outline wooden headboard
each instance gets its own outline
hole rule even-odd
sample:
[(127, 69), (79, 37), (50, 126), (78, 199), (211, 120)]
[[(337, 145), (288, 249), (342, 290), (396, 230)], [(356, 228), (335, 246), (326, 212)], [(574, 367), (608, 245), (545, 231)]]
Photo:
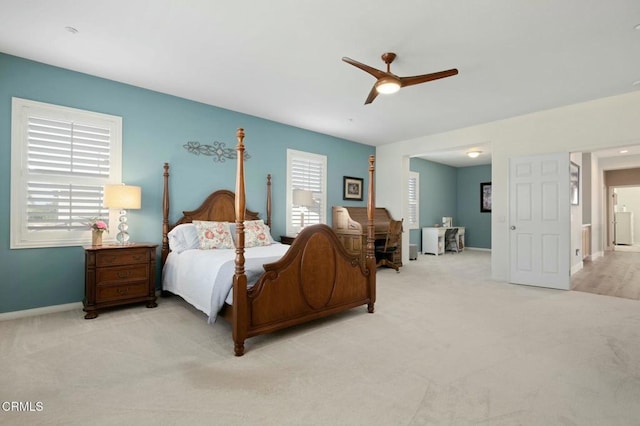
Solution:
[[(218, 190), (210, 194), (197, 209), (190, 211), (183, 211), (183, 216), (171, 225), (169, 222), (169, 210), (170, 204), (169, 187), (168, 183), (169, 179), (169, 164), (164, 162), (163, 216), (162, 237), (162, 254), (161, 261), (163, 266), (169, 252), (168, 237), (169, 231), (179, 224), (190, 223), (194, 220), (229, 222), (236, 222), (235, 201), (235, 193), (228, 190)], [(271, 227), (271, 174), (267, 176), (267, 195), (266, 216), (265, 223)], [(255, 220), (259, 219), (259, 213), (245, 209), (245, 220)]]

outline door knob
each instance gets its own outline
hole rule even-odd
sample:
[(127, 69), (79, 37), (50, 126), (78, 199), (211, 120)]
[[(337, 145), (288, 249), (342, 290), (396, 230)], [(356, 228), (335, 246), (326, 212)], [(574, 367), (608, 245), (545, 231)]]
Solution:
[(510, 227), (511, 230), (515, 230), (517, 228), (513, 225), (511, 226)]

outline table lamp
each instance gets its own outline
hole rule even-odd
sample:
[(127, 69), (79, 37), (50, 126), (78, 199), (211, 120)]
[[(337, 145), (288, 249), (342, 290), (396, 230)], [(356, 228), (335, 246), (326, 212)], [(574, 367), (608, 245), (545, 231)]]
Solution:
[(304, 209), (313, 205), (314, 204), (313, 195), (312, 191), (308, 190), (300, 189), (293, 189), (293, 205), (303, 207), (301, 210), (301, 225), (300, 229), (304, 229)]
[(104, 192), (103, 206), (110, 209), (119, 209), (120, 211), (118, 230), (119, 231), (116, 237), (117, 241), (121, 244), (127, 244), (129, 241), (127, 218), (127, 209), (141, 209), (141, 188), (137, 186), (130, 186), (122, 184), (115, 185), (105, 185)]

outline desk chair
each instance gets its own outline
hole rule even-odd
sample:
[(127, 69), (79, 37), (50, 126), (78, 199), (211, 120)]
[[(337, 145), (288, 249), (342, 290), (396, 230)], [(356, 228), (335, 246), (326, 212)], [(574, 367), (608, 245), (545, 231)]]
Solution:
[(460, 250), (458, 243), (458, 228), (450, 228), (445, 231), (445, 251), (455, 251), (457, 254)]
[(391, 219), (388, 229), (384, 245), (376, 246), (376, 253), (377, 267), (383, 266), (387, 266), (392, 268), (399, 272), (399, 266), (393, 262), (393, 255), (398, 249), (401, 242), (402, 226), (403, 220), (397, 221)]

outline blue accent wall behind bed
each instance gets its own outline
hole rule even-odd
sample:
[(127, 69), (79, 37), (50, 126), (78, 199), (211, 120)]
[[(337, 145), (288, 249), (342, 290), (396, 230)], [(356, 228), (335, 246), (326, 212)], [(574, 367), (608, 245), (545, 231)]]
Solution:
[(142, 186), (142, 209), (129, 211), (130, 233), (133, 241), (161, 243), (162, 167), (165, 161), (171, 164), (171, 220), (177, 219), (182, 211), (196, 208), (206, 195), (215, 189), (235, 189), (235, 160), (214, 163), (211, 157), (193, 155), (182, 147), (189, 141), (198, 141), (202, 144), (225, 143), (227, 147), (234, 148), (236, 144), (235, 132), (238, 127), (246, 128), (245, 146), (251, 157), (246, 164), (247, 207), (264, 215), (266, 174), (271, 172), (273, 180), (273, 234), (276, 238), (285, 232), (285, 199), (286, 149), (290, 148), (326, 155), (328, 159), (328, 203), (327, 218), (331, 221), (331, 205), (351, 205), (366, 206), (365, 202), (342, 201), (342, 179), (344, 175), (364, 178), (367, 186), (368, 156), (376, 153), (373, 147), (192, 101), (0, 53), (0, 313), (77, 302), (84, 298), (84, 251), (80, 247), (9, 250), (10, 205), (11, 97), (17, 97), (115, 115), (123, 117), (123, 179), (124, 183)]

